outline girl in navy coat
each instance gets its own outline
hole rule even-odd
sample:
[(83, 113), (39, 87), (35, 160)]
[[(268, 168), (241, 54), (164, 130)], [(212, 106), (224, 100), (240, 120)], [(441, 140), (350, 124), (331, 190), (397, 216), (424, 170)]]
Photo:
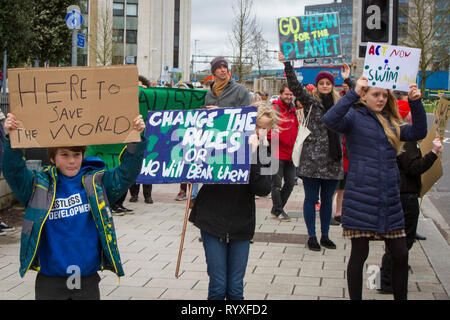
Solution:
[(369, 239), (384, 239), (386, 246), (393, 258), (392, 278), (394, 299), (407, 299), (408, 261), (408, 251), (405, 240), (404, 221), (400, 198), (399, 186), (400, 178), (396, 158), (403, 148), (403, 141), (415, 141), (423, 139), (427, 133), (426, 114), (421, 101), (421, 95), (415, 84), (411, 85), (408, 95), (413, 121), (412, 125), (403, 122), (398, 112), (397, 100), (389, 90), (367, 86), (368, 79), (362, 76), (357, 82), (355, 87), (325, 114), (323, 120), (330, 129), (344, 134), (345, 138), (349, 162), (342, 211), (343, 235), (351, 239), (352, 247), (347, 269), (347, 276), (350, 299), (355, 300), (362, 299), (363, 266), (369, 254)]

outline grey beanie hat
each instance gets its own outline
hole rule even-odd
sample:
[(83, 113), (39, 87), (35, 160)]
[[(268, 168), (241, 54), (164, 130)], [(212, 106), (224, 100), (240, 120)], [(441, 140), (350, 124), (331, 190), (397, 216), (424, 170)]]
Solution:
[(222, 66), (225, 66), (228, 70), (228, 63), (223, 56), (217, 56), (212, 60), (210, 64), (211, 64), (211, 71), (213, 75), (215, 71), (218, 67)]

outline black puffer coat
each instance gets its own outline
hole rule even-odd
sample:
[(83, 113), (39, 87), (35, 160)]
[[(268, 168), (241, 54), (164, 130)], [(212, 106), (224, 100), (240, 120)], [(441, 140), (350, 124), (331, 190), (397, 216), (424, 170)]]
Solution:
[(189, 221), (202, 230), (227, 241), (230, 239), (241, 240), (249, 240), (253, 238), (255, 227), (255, 195), (262, 196), (269, 194), (271, 190), (271, 175), (261, 175), (261, 170), (262, 166), (259, 160), (257, 164), (252, 164), (250, 173), (249, 184), (207, 184), (202, 186), (196, 198), (194, 206), (189, 217)]

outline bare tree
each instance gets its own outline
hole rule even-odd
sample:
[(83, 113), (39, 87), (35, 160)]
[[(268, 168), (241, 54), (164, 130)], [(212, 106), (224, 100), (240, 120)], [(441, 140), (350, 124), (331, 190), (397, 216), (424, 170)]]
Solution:
[(267, 48), (267, 41), (263, 38), (262, 31), (259, 25), (258, 25), (253, 36), (251, 50), (251, 55), (254, 62), (258, 70), (259, 78), (262, 74), (261, 69), (269, 62), (270, 58), (266, 50)]
[(234, 17), (232, 24), (231, 37), (231, 44), (233, 48), (233, 55), (235, 56), (234, 63), (234, 68), (236, 71), (239, 81), (242, 82), (247, 71), (248, 60), (247, 56), (250, 55), (253, 42), (253, 39), (257, 25), (256, 19), (252, 13), (253, 7), (253, 0), (233, 0), (232, 6)]
[(408, 18), (407, 34), (405, 39), (400, 44), (411, 47), (418, 48), (422, 50), (419, 66), (421, 71), (421, 81), (420, 86), (422, 94), (425, 95), (425, 83), (427, 78), (434, 72), (443, 68), (448, 68), (449, 60), (449, 37), (448, 37), (450, 21), (450, 7), (441, 0), (410, 0), (409, 5), (400, 9), (401, 13)]
[(107, 1), (102, 10), (99, 14), (97, 26), (98, 31), (97, 34), (97, 41), (91, 44), (91, 46), (96, 55), (97, 65), (112, 65), (114, 47), (112, 29), (112, 12), (110, 6)]

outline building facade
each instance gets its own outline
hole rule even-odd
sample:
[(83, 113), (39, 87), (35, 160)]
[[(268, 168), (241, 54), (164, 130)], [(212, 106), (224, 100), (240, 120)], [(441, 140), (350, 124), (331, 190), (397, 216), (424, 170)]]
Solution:
[(321, 59), (320, 63), (325, 64), (339, 64), (343, 62), (350, 63), (352, 60), (352, 43), (353, 21), (353, 0), (342, 0), (341, 2), (337, 2), (337, 0), (333, 2), (317, 5), (313, 5), (305, 6), (305, 15), (309, 15), (314, 14), (330, 12), (339, 12), (340, 30), (341, 39), (342, 57), (338, 59), (337, 57)]
[(136, 64), (140, 75), (159, 82), (168, 82), (189, 81), (190, 71), (191, 0), (82, 0), (80, 6), (84, 19), (83, 28), (79, 31), (87, 36), (87, 48), (79, 50), (78, 65), (85, 65)]

